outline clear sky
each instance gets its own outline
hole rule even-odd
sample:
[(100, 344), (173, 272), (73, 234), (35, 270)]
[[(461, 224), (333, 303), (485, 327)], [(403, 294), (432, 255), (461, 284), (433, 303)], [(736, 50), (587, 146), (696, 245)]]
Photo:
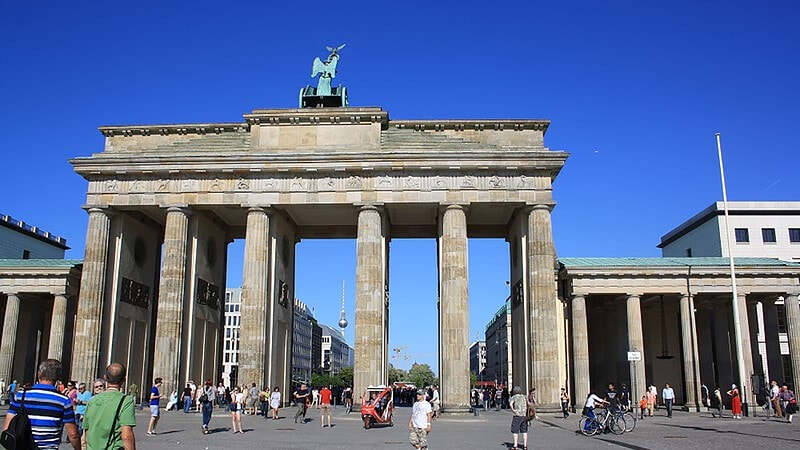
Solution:
[[(67, 159), (103, 151), (102, 125), (242, 121), (242, 114), (258, 108), (293, 108), (300, 88), (314, 82), (309, 76), (313, 58), (327, 56), (326, 46), (345, 44), (334, 84), (347, 85), (352, 106), (382, 106), (393, 119), (464, 118), (551, 118), (545, 145), (572, 154), (555, 183), (554, 234), (558, 256), (657, 256), (660, 236), (721, 197), (714, 132), (721, 132), (730, 200), (799, 200), (797, 123), (800, 118), (800, 3), (795, 1), (745, 2), (741, 1), (601, 2), (580, 1), (230, 2), (186, 2), (0, 2), (0, 172), (3, 178), (0, 211), (65, 237), (72, 248), (66, 256), (82, 259), (87, 215), (82, 211), (87, 183), (70, 169)], [(437, 365), (435, 244), (433, 240), (393, 240), (391, 248), (391, 348), (406, 346), (409, 359), (396, 364), (407, 369), (412, 359)], [(341, 303), (341, 282), (345, 279), (349, 342), (354, 324), (355, 241), (305, 241), (298, 245), (297, 295), (315, 308), (320, 321), (335, 326)], [(470, 240), (470, 338), (479, 333), (507, 296), (508, 262), (506, 243), (498, 240)], [(241, 281), (241, 241), (231, 245), (229, 287)]]

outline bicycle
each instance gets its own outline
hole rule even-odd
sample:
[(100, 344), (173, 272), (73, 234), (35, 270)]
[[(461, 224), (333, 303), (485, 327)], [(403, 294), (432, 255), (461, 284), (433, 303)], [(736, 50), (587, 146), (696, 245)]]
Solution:
[(625, 426), (625, 432), (630, 432), (634, 430), (638, 421), (638, 420), (635, 414), (631, 413), (629, 408), (623, 407), (621, 413), (618, 413), (624, 418)]
[(604, 430), (608, 429), (612, 433), (618, 435), (624, 433), (626, 429), (626, 420), (623, 414), (619, 413), (613, 413), (606, 408), (605, 413), (596, 410), (595, 417), (583, 416), (579, 422), (579, 428), (581, 433), (587, 436), (592, 436)]

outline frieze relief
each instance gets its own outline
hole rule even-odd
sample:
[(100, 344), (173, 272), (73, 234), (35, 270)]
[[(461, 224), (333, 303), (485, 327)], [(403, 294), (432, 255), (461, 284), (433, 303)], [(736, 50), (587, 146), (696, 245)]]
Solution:
[(202, 178), (183, 176), (170, 179), (164, 178), (121, 180), (114, 179), (90, 182), (89, 193), (96, 194), (129, 194), (203, 192), (289, 192), (293, 193), (314, 192), (331, 192), (369, 190), (383, 191), (387, 190), (408, 191), (457, 190), (462, 189), (473, 190), (527, 190), (550, 189), (550, 178), (546, 176), (509, 175), (500, 173), (489, 173), (454, 175), (446, 173), (429, 172), (424, 174), (393, 175), (387, 172), (377, 172), (367, 177), (354, 174), (329, 175), (306, 177), (286, 174), (268, 178), (224, 177)]

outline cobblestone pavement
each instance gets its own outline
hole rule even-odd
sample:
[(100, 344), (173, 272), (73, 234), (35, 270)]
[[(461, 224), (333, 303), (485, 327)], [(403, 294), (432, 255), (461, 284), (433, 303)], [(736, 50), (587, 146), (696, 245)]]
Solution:
[[(410, 407), (395, 408), (395, 426), (364, 430), (358, 413), (346, 415), (340, 407), (333, 411), (333, 428), (321, 428), (317, 410), (309, 410), (306, 424), (295, 424), (292, 419), (294, 408), (281, 409), (281, 419), (275, 421), (243, 415), (244, 434), (231, 434), (230, 414), (224, 410), (215, 408), (209, 435), (202, 434), (200, 413), (164, 412), (158, 427), (158, 435), (146, 436), (148, 410), (137, 411), (136, 440), (139, 449), (299, 449), (344, 449), (409, 448), (407, 425), (410, 414)], [(579, 414), (563, 419), (552, 413), (543, 413), (532, 423), (529, 435), (529, 448), (567, 449), (588, 448), (672, 449), (692, 448), (713, 449), (760, 448), (800, 448), (800, 418), (792, 424), (762, 416), (735, 420), (730, 418), (714, 419), (708, 412), (694, 413), (676, 411), (673, 418), (667, 418), (663, 410), (654, 417), (638, 421), (634, 431), (619, 436), (608, 434), (588, 438), (576, 433)], [(445, 417), (435, 420), (429, 438), (430, 449), (509, 449), (512, 443), (510, 431), (511, 414), (507, 411), (481, 411), (479, 416)], [(61, 449), (71, 448), (65, 443)]]

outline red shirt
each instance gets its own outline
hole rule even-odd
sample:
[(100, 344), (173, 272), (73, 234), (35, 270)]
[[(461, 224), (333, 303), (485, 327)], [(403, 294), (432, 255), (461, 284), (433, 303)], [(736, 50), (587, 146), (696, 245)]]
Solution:
[(330, 405), (331, 403), (331, 397), (332, 393), (330, 389), (326, 388), (324, 388), (319, 392), (320, 396), (320, 403), (322, 404), (326, 404)]

